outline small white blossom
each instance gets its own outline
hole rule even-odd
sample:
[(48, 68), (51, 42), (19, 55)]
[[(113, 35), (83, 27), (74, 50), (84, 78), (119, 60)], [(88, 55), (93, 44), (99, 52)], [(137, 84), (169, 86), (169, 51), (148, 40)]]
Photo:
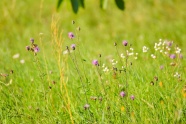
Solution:
[(25, 60), (21, 59), (23, 60), (20, 60), (20, 63), (23, 64), (25, 63)]
[(18, 53), (14, 55), (13, 54), (13, 59), (15, 59), (19, 58), (20, 54)]
[(178, 47), (176, 47), (176, 52), (178, 55), (181, 51), (182, 50)]
[(181, 77), (181, 73), (180, 75), (177, 71), (174, 75), (174, 77), (179, 78)]
[(120, 56), (122, 57), (120, 58), (125, 58), (125, 56), (123, 54), (122, 52)]
[(154, 59), (157, 57), (153, 54), (151, 54), (151, 57)]
[(144, 53), (148, 51), (149, 47), (148, 49), (146, 46), (143, 46), (143, 51)]

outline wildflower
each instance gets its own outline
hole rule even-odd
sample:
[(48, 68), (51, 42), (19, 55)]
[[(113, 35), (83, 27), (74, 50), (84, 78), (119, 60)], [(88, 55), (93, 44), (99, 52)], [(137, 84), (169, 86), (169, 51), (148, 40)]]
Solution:
[(161, 88), (163, 85), (163, 84), (160, 80), (159, 85)]
[(125, 40), (121, 43), (125, 46), (129, 45), (127, 44), (129, 43)]
[(120, 93), (121, 98), (122, 97), (126, 96), (125, 92), (123, 91), (121, 92)]
[(84, 107), (85, 111), (87, 109), (89, 109), (90, 105), (89, 104), (85, 104)]
[(152, 81), (149, 83), (152, 85), (154, 85), (154, 82)]
[(124, 54), (122, 52), (120, 56), (122, 57), (120, 58), (125, 58)]
[(133, 96), (132, 94), (130, 98), (132, 99), (130, 100), (132, 100), (136, 99), (135, 98), (134, 94)]
[(179, 47), (176, 47), (176, 51), (175, 51), (178, 55), (181, 51), (181, 49)]
[(76, 46), (75, 44), (72, 44), (71, 47), (74, 51)]
[(173, 43), (174, 42), (168, 41), (167, 40), (166, 45), (169, 47), (171, 47)]
[(177, 71), (174, 75), (174, 77), (180, 78), (181, 77), (181, 73), (180, 75)]
[(153, 54), (151, 54), (151, 57), (154, 59), (157, 57)]
[(175, 54), (171, 54), (169, 57), (172, 59), (175, 59), (176, 57), (176, 55)]
[(91, 100), (95, 100), (96, 102), (97, 98), (98, 97), (93, 96), (90, 97)]
[(162, 64), (160, 67), (161, 71), (164, 67)]
[(158, 81), (158, 77), (156, 75), (154, 78), (155, 81)]
[(29, 51), (30, 50), (30, 46), (26, 46), (26, 50)]
[(93, 65), (98, 66), (99, 65), (98, 60), (93, 60), (92, 63)]
[(25, 60), (21, 59), (23, 60), (20, 60), (20, 63), (23, 64), (25, 63)]
[(109, 71), (108, 67), (106, 67), (102, 70), (105, 72), (108, 72)]
[(144, 53), (148, 51), (149, 47), (148, 49), (146, 46), (143, 46), (143, 51)]
[(179, 58), (182, 59), (183, 59), (183, 55), (181, 54), (179, 54)]
[(121, 111), (124, 111), (125, 109), (123, 105), (121, 108)]
[(40, 51), (38, 50), (40, 50), (38, 46), (37, 46), (35, 47), (34, 48), (34, 52), (36, 53)]
[(71, 32), (69, 32), (68, 35), (69, 38), (72, 39), (75, 37), (73, 33)]
[(13, 54), (13, 59), (15, 59), (19, 58), (20, 54), (18, 53), (14, 55)]
[(34, 39), (32, 38), (30, 38), (30, 42), (33, 44), (34, 43)]

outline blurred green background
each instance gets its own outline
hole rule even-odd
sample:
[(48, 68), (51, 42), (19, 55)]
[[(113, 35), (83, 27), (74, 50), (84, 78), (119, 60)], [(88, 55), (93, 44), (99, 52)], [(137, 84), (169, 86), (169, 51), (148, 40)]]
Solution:
[[(0, 63), (2, 67), (7, 62), (8, 58), (17, 53), (21, 53), (26, 58), (27, 53), (23, 52), (25, 50), (25, 46), (29, 44), (29, 39), (32, 37), (36, 39), (36, 42), (39, 38), (39, 33), (43, 33), (43, 42), (46, 46), (46, 52), (50, 50), (51, 32), (51, 25), (52, 17), (54, 16), (59, 19), (59, 29), (63, 31), (63, 35), (65, 42), (69, 42), (67, 35), (71, 30), (73, 33), (77, 26), (81, 27), (80, 35), (80, 40), (91, 54), (96, 55), (100, 53), (105, 54), (109, 54), (112, 50), (114, 42), (121, 42), (122, 40), (126, 40), (140, 50), (144, 45), (153, 47), (154, 43), (157, 42), (161, 38), (173, 41), (180, 46), (182, 49), (186, 47), (185, 38), (186, 40), (186, 7), (185, 9), (186, 1), (184, 0), (142, 0), (138, 1), (134, 0), (125, 0), (125, 10), (123, 11), (118, 9), (113, 1), (108, 1), (108, 5), (106, 11), (99, 8), (99, 1), (95, 1), (85, 0), (85, 9), (80, 8), (78, 14), (74, 14), (69, 1), (65, 0), (58, 11), (56, 11), (57, 0), (8, 0), (1, 0), (0, 5), (0, 42), (1, 46), (0, 51), (1, 59)], [(74, 19), (76, 23), (75, 27), (71, 24)]]

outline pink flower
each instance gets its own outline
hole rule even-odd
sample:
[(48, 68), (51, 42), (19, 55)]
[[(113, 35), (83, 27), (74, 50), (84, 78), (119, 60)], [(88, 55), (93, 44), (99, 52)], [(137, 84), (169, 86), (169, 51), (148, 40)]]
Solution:
[(72, 39), (75, 37), (73, 33), (71, 32), (69, 32), (68, 35), (69, 38)]

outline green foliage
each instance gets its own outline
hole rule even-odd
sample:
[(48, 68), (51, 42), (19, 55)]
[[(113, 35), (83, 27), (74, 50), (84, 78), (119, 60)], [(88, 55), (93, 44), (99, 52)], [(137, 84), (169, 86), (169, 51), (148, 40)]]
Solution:
[[(73, 12), (75, 13), (79, 12), (78, 11), (79, 6), (83, 8), (85, 8), (84, 1), (85, 0), (71, 0), (71, 4)], [(124, 0), (115, 0), (115, 4), (117, 5), (118, 9), (123, 10), (124, 10), (125, 6), (125, 4)], [(100, 8), (105, 9), (107, 8), (108, 0), (100, 0)], [(57, 8), (58, 10), (61, 4), (62, 4), (63, 0), (58, 0), (57, 4)]]

